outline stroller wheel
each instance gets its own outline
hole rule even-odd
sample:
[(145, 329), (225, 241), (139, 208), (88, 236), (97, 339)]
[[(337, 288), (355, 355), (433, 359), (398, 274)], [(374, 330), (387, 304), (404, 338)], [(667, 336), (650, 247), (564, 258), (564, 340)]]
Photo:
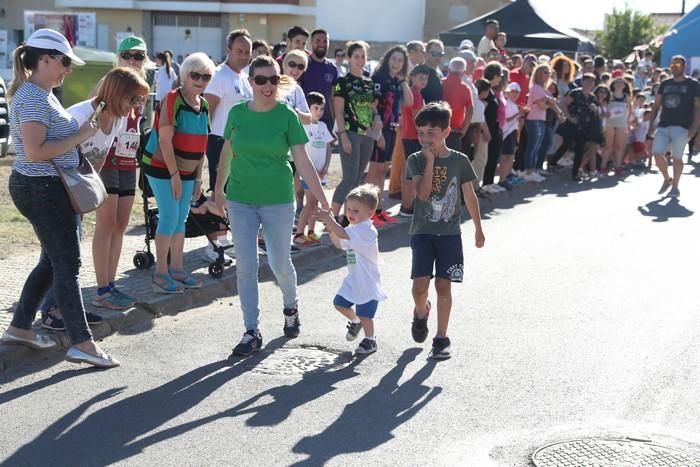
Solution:
[(208, 271), (211, 277), (218, 279), (222, 277), (224, 268), (223, 265), (218, 262), (214, 262), (209, 265)]
[(133, 258), (133, 263), (135, 267), (139, 270), (144, 270), (148, 269), (153, 265), (154, 261), (153, 255), (146, 252), (137, 252)]

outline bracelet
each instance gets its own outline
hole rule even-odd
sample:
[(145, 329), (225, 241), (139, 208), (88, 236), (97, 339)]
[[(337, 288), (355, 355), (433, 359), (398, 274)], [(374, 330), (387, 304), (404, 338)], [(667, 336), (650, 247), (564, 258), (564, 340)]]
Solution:
[(179, 171), (175, 171), (174, 173), (170, 174), (169, 173), (170, 178), (174, 177), (175, 175), (179, 174)]

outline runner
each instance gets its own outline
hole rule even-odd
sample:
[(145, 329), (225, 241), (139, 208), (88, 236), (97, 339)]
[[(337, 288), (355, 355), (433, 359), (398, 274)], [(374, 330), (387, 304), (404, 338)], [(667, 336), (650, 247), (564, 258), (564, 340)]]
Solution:
[(382, 125), (382, 137), (375, 146), (370, 162), (366, 182), (378, 187), (378, 202), (375, 215), (371, 218), (376, 225), (380, 227), (386, 223), (392, 223), (397, 221), (383, 209), (383, 194), (386, 175), (396, 142), (401, 110), (402, 105), (412, 106), (413, 99), (411, 90), (406, 82), (408, 63), (407, 49), (401, 45), (393, 47), (387, 51), (379, 66), (372, 77), (374, 84), (375, 94), (378, 98), (377, 109)]
[[(700, 125), (700, 84), (694, 79), (685, 74), (686, 60), (682, 55), (672, 56), (671, 67), (672, 78), (662, 81), (652, 109), (651, 125), (648, 134), (653, 137), (652, 153), (658, 168), (664, 180), (658, 194), (663, 194), (670, 188), (669, 197), (678, 197), (680, 192), (678, 187), (683, 168), (682, 154), (689, 139), (696, 134)], [(670, 178), (665, 155), (669, 148), (673, 162), (673, 179)], [(656, 119), (660, 113), (658, 126), (654, 127)]]

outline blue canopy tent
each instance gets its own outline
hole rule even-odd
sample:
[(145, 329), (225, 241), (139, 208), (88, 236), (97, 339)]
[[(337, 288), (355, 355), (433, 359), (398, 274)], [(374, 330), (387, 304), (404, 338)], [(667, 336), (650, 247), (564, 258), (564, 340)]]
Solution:
[(689, 73), (696, 69), (700, 69), (700, 5), (697, 5), (695, 8), (682, 17), (669, 28), (668, 36), (664, 38), (661, 51), (661, 65), (666, 66), (670, 65), (671, 57), (675, 55), (682, 55), (686, 57)]

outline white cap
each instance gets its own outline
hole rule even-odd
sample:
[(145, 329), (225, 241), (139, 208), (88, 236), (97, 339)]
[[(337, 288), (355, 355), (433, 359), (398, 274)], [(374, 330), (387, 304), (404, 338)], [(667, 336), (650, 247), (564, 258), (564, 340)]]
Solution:
[(32, 47), (51, 50), (55, 50), (70, 58), (73, 64), (80, 66), (85, 65), (85, 62), (74, 53), (67, 39), (60, 33), (54, 30), (46, 28), (35, 30), (25, 43), (27, 46)]
[(450, 71), (455, 72), (461, 72), (465, 71), (466, 67), (466, 62), (463, 58), (459, 57), (455, 57), (450, 60), (449, 65), (449, 67), (448, 65)]
[(509, 83), (506, 89), (508, 91), (512, 91), (521, 92), (521, 88), (519, 84), (516, 82), (512, 82), (510, 83)]
[(474, 49), (474, 44), (471, 40), (467, 39), (460, 41), (459, 49)]

